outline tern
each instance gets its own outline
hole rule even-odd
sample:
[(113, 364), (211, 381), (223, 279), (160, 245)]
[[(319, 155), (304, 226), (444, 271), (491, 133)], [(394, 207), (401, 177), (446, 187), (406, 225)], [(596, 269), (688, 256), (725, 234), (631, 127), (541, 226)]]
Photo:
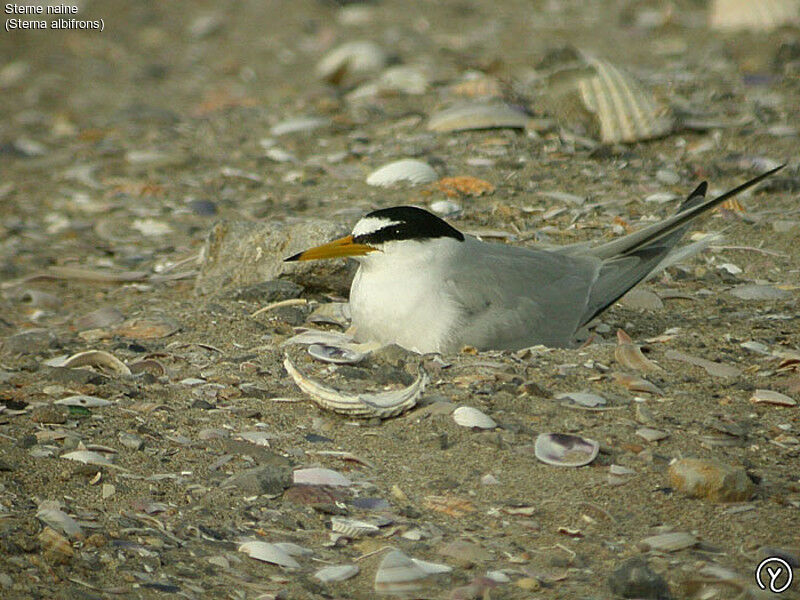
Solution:
[(481, 349), (515, 350), (539, 344), (554, 347), (575, 347), (580, 330), (654, 270), (676, 245), (693, 219), (778, 171), (783, 165), (758, 176), (715, 198), (706, 199), (707, 182), (701, 183), (680, 206), (673, 216), (624, 236), (598, 245), (581, 244), (545, 249), (484, 242), (463, 233), (430, 212), (410, 205), (379, 209), (358, 220), (350, 235), (288, 257), (287, 262), (351, 256), (360, 264), (351, 285), (350, 296), (353, 335), (358, 341), (397, 345), (421, 353), (458, 351), (466, 345)]

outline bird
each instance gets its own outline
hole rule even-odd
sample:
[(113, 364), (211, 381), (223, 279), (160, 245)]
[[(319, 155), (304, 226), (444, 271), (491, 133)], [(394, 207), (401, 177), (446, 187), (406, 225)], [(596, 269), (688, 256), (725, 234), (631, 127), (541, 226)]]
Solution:
[(783, 164), (715, 198), (706, 199), (707, 182), (702, 182), (670, 217), (613, 240), (594, 245), (582, 243), (552, 248), (523, 247), (486, 242), (465, 234), (432, 213), (414, 206), (395, 206), (369, 212), (356, 223), (351, 234), (286, 258), (287, 262), (350, 257), (358, 262), (349, 297), (352, 325), (349, 331), (357, 341), (396, 345), (421, 354), (458, 352), (467, 345), (480, 350), (519, 350), (530, 346), (573, 347), (580, 344), (579, 332), (663, 262), (695, 218), (779, 171)]

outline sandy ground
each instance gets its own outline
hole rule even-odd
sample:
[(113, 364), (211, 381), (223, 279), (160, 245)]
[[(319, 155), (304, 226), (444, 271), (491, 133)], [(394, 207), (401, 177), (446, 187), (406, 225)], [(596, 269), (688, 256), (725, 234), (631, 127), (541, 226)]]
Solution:
[[(761, 388), (800, 399), (798, 307), (798, 128), (798, 29), (724, 34), (707, 29), (705, 2), (379, 2), (341, 6), (333, 2), (130, 3), (80, 2), (75, 20), (103, 20), (104, 31), (13, 30), (0, 35), (0, 337), (0, 597), (12, 598), (373, 598), (375, 571), (390, 550), (453, 567), (409, 595), (428, 598), (612, 598), (609, 575), (634, 556), (649, 562), (644, 591), (622, 586), (629, 597), (718, 598), (797, 597), (798, 582), (780, 596), (760, 591), (752, 574), (763, 557), (780, 556), (796, 567), (800, 551), (800, 424), (797, 407), (751, 402)], [(356, 365), (333, 368), (311, 360), (303, 348), (280, 346), (317, 304), (347, 297), (347, 279), (315, 280), (312, 273), (285, 277), (305, 289), (235, 283), (195, 289), (201, 251), (217, 221), (283, 226), (321, 218), (347, 229), (367, 210), (399, 204), (457, 203), (451, 222), (464, 231), (506, 233), (498, 243), (568, 243), (609, 238), (671, 213), (679, 197), (705, 178), (718, 193), (784, 161), (789, 166), (741, 202), (741, 210), (719, 211), (694, 226), (691, 233), (725, 231), (711, 249), (663, 272), (601, 317), (594, 343), (581, 349), (425, 357), (389, 348)], [(671, 106), (680, 123), (672, 134), (647, 142), (603, 146), (538, 98), (536, 67), (549, 52), (569, 44), (627, 68)], [(305, 373), (340, 389), (371, 390), (410, 384), (421, 365), (431, 377), (420, 406), (397, 419), (356, 421), (319, 410), (297, 389), (282, 366), (286, 351)], [(392, 63), (415, 66), (424, 79), (422, 93), (385, 92), (358, 100), (347, 94), (375, 75), (345, 71), (338, 87), (320, 80), (314, 65), (343, 41), (376, 41)], [(534, 115), (535, 127), (439, 133), (426, 130), (428, 116), (464, 97), (454, 87), (474, 77)], [(696, 456), (744, 470), (753, 492), (739, 503), (689, 497), (669, 482), (669, 462)], [(426, 160), (442, 176), (471, 176), (492, 184), (491, 194), (449, 197), (436, 185), (377, 188), (364, 183), (368, 172), (405, 156)], [(571, 433), (599, 441), (602, 452), (588, 467), (566, 468), (541, 464), (531, 450), (539, 432)], [(246, 540), (292, 542), (310, 550), (293, 570), (253, 559), (237, 549)], [(615, 357), (614, 331), (623, 328), (661, 370), (635, 373)], [(52, 359), (90, 350), (106, 350), (133, 370), (59, 367)], [(319, 465), (347, 476), (348, 486), (292, 487), (292, 471)], [(458, 426), (450, 414), (458, 404), (480, 408), (500, 425), (484, 432)], [(380, 527), (378, 534), (348, 539), (330, 535), (335, 515), (370, 521)], [(606, 411), (569, 408), (557, 395), (584, 390), (606, 398)], [(321, 583), (313, 574), (324, 565), (358, 564), (360, 574), (342, 583)], [(692, 540), (674, 550), (650, 548), (644, 538), (666, 532), (687, 532)], [(283, 134), (271, 128), (301, 116), (325, 120), (314, 130)], [(89, 409), (52, 404), (77, 393), (112, 401)], [(661, 393), (638, 391), (618, 383), (621, 372), (647, 378)], [(251, 316), (259, 307), (298, 295), (312, 301)], [(677, 359), (675, 351), (717, 363), (706, 368)], [(100, 453), (85, 464), (63, 457), (73, 451)], [(657, 429), (665, 438), (648, 442), (641, 428)]]

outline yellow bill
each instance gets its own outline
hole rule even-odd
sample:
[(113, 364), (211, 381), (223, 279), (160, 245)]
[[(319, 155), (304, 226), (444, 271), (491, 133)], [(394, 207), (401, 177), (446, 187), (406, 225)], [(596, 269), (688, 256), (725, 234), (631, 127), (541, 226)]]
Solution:
[(365, 244), (355, 243), (352, 235), (348, 235), (323, 245), (312, 248), (294, 255), (285, 259), (285, 262), (301, 261), (322, 259), (353, 256), (363, 256), (378, 249)]

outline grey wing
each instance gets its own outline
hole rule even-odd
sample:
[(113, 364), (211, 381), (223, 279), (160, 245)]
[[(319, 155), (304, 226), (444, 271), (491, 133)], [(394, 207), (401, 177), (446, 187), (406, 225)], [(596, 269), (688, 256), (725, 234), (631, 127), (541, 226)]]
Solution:
[(486, 244), (467, 237), (469, 259), (455, 265), (444, 286), (451, 299), (459, 305), (462, 321), (450, 345), (456, 348), (466, 345), (472, 345), (480, 349), (517, 349), (537, 344), (552, 346), (571, 346), (582, 317), (586, 310), (589, 293), (601, 266), (601, 261), (592, 257), (568, 256), (552, 252), (494, 244)]

